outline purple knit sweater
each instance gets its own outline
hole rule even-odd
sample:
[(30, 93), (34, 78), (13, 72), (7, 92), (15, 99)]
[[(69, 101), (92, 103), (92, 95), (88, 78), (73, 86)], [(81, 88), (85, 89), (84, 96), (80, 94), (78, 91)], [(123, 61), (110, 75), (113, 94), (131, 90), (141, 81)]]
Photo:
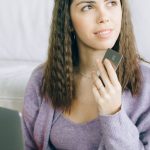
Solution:
[[(98, 131), (101, 131), (100, 136), (98, 150), (150, 150), (150, 68), (143, 65), (141, 65), (141, 69), (143, 77), (143, 82), (142, 89), (140, 95), (136, 97), (132, 97), (131, 93), (128, 91), (124, 91), (122, 97), (122, 107), (120, 111), (113, 115), (99, 116), (99, 127)], [(43, 68), (39, 65), (33, 72), (27, 86), (24, 99), (23, 115), (24, 127), (25, 146), (26, 150), (50, 150), (54, 149), (50, 146), (49, 142), (52, 124), (53, 124), (54, 109), (43, 99), (41, 99), (39, 92), (39, 88), (41, 84), (41, 80), (43, 75)], [(88, 146), (83, 144), (84, 141), (80, 140), (80, 136), (79, 135), (76, 145), (82, 144), (82, 149), (80, 146), (80, 150), (89, 150)], [(60, 115), (61, 111), (58, 111), (57, 115)], [(68, 147), (71, 142), (68, 141)], [(78, 131), (74, 131), (76, 135)], [(67, 136), (66, 134), (60, 136)], [(79, 150), (77, 147), (75, 149)]]

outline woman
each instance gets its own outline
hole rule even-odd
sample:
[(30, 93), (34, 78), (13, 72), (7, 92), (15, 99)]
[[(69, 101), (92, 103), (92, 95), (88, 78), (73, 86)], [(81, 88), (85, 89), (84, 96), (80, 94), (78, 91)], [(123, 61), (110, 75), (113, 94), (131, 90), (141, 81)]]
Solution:
[[(146, 150), (150, 149), (150, 97), (149, 93), (150, 87), (149, 81), (150, 69), (141, 64), (140, 58), (137, 53), (130, 15), (128, 8), (127, 1), (120, 0), (56, 0), (53, 14), (53, 18), (49, 43), (49, 50), (47, 62), (34, 70), (27, 87), (25, 95), (23, 114), (25, 134), (25, 146), (27, 150), (36, 149), (42, 150), (53, 149), (78, 150)], [(123, 55), (123, 59), (116, 72), (108, 59), (106, 59), (102, 62), (105, 52), (109, 47)], [(96, 72), (100, 73), (99, 77)]]

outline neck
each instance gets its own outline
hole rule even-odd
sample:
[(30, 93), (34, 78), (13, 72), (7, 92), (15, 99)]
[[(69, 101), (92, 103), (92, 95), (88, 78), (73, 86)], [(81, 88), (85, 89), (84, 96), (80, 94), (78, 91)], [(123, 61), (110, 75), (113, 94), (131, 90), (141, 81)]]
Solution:
[(92, 50), (80, 50), (80, 55), (79, 53), (80, 59), (79, 72), (83, 74), (89, 75), (89, 77), (92, 71), (97, 71), (97, 65), (96, 61), (98, 58), (101, 62), (103, 58), (106, 51), (107, 50), (94, 50), (96, 51)]

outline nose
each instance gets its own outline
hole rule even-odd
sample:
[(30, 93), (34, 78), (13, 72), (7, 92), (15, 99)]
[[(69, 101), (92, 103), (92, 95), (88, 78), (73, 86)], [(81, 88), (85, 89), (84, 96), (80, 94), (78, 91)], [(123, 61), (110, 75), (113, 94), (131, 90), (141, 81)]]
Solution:
[(108, 23), (110, 20), (108, 16), (109, 16), (108, 13), (107, 8), (106, 10), (105, 6), (100, 6), (97, 10), (97, 21), (96, 19), (97, 24), (104, 23)]
[(108, 23), (110, 21), (108, 17), (99, 17), (97, 20), (97, 24), (102, 23)]

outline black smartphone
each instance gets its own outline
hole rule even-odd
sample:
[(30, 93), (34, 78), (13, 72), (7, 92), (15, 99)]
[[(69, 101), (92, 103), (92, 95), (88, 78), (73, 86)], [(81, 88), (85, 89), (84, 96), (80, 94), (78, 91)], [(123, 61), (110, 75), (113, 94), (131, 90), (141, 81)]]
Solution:
[(121, 55), (121, 54), (117, 52), (112, 49), (109, 48), (109, 50), (108, 48), (103, 58), (102, 63), (106, 58), (109, 59), (112, 64), (112, 65), (115, 70), (116, 71), (123, 57), (123, 55)]

